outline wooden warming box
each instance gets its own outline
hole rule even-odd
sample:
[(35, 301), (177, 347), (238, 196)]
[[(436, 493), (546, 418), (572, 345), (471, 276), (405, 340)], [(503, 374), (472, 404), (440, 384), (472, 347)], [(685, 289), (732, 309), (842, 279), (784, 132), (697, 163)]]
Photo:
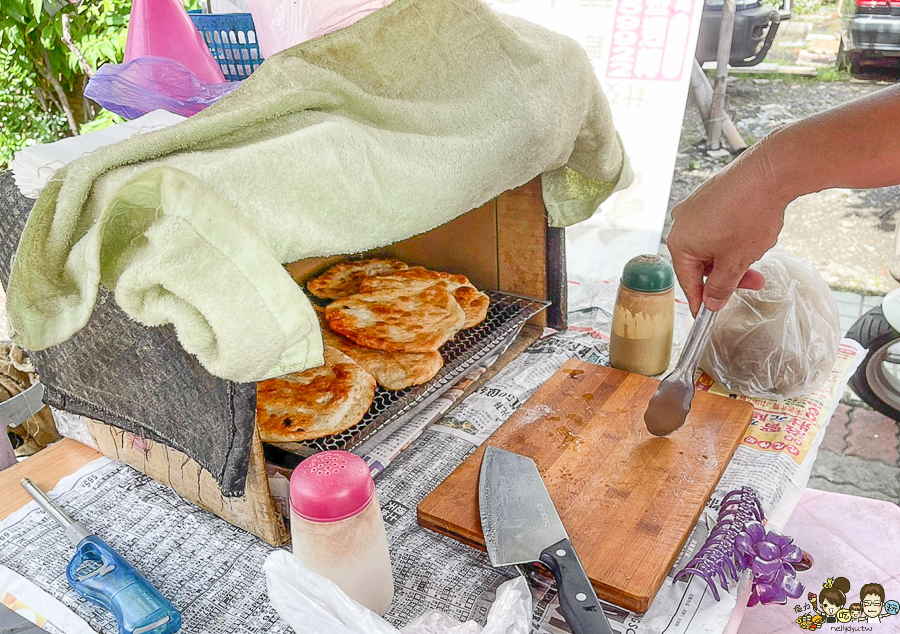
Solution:
[[(415, 265), (466, 275), (479, 289), (499, 291), (552, 302), (548, 308), (531, 319), (511, 347), (470, 391), (486, 380), (539, 336), (545, 326), (564, 329), (566, 321), (565, 236), (563, 229), (548, 227), (539, 177), (433, 230), (383, 249), (374, 250), (371, 255), (390, 255)], [(284, 519), (275, 507), (269, 489), (262, 443), (254, 432), (245, 494), (241, 497), (224, 497), (211, 475), (183, 453), (112, 426), (92, 421), (88, 425), (104, 455), (127, 463), (173, 489), (182, 496), (233, 524), (251, 532), (272, 545), (283, 545), (289, 538)], [(292, 276), (301, 283), (343, 257), (302, 259), (287, 266)]]

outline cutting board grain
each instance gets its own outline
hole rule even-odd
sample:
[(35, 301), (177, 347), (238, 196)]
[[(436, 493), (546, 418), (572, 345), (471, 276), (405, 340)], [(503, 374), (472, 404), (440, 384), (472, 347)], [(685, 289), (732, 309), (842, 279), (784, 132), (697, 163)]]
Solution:
[(492, 445), (533, 457), (599, 598), (636, 612), (644, 613), (658, 591), (749, 424), (753, 411), (750, 403), (698, 392), (684, 427), (663, 439), (647, 433), (642, 414), (660, 381), (614, 369), (573, 360), (568, 362), (417, 507), (419, 524), (483, 549), (477, 497), (479, 471), (485, 445)]

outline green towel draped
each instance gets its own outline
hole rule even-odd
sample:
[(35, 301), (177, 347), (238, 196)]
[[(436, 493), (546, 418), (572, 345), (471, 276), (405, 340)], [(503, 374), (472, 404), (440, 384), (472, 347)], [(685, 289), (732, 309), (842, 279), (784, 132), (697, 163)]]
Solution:
[(432, 229), (541, 174), (550, 224), (563, 227), (589, 217), (609, 194), (630, 182), (630, 171), (595, 74), (583, 50), (570, 39), (523, 20), (498, 14), (477, 0), (398, 0), (354, 25), (272, 56), (232, 95), (176, 126), (105, 147), (59, 171), (41, 194), (23, 233), (8, 288), (9, 324), (13, 338), (26, 349), (42, 349), (67, 340), (89, 321), (102, 282), (129, 316), (147, 326), (174, 323), (180, 343), (214, 375), (241, 382), (258, 380), (322, 364), (322, 347), (316, 317), (304, 294), (281, 265), (305, 257), (355, 253), (389, 244)]

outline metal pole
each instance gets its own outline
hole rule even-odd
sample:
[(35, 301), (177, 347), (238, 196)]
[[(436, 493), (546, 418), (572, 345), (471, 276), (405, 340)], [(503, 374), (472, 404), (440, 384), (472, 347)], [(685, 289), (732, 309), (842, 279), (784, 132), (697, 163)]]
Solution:
[[(710, 116), (713, 98), (713, 88), (695, 57), (693, 61), (691, 80), (691, 86), (696, 104), (701, 116), (706, 131), (710, 130)], [(727, 113), (723, 113), (723, 134), (733, 152), (740, 152), (748, 147), (746, 143), (742, 138), (737, 128)]]
[(717, 57), (717, 65), (712, 107), (708, 132), (708, 148), (715, 150), (720, 148), (723, 122), (725, 115), (725, 99), (728, 71), (735, 19), (736, 9), (735, 0), (724, 0), (722, 19), (719, 33)]
[(21, 486), (27, 491), (43, 510), (56, 520), (63, 528), (67, 528), (75, 522), (58, 506), (36, 485), (28, 478), (21, 479)]

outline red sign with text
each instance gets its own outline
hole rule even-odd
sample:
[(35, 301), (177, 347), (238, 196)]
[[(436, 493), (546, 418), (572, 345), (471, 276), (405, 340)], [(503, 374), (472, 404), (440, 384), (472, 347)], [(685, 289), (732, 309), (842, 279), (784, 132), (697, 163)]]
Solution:
[(619, 0), (612, 35), (612, 41), (606, 75), (608, 79), (644, 80), (651, 81), (679, 81), (683, 73), (695, 10), (701, 3), (690, 0)]

